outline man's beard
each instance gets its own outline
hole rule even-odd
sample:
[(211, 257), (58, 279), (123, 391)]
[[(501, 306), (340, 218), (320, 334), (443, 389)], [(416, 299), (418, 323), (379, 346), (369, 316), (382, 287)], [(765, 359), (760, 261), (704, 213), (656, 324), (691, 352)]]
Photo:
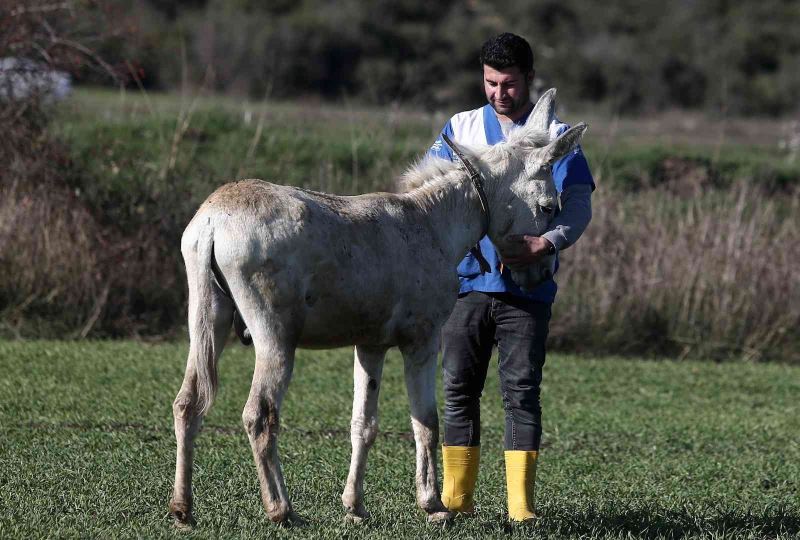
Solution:
[(518, 99), (512, 99), (510, 103), (503, 106), (496, 102), (490, 102), (490, 104), (497, 114), (500, 114), (506, 116), (512, 115), (527, 105), (530, 99), (529, 94), (529, 88), (526, 88), (525, 92), (519, 95)]

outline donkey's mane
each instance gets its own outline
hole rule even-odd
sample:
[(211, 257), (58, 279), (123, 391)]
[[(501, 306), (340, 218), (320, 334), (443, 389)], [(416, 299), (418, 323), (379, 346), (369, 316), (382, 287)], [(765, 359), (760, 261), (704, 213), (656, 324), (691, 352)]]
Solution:
[[(484, 148), (475, 148), (459, 146), (468, 159), (484, 163), (491, 168), (498, 166), (514, 157), (519, 156), (532, 148), (540, 148), (547, 145), (550, 141), (550, 135), (547, 131), (527, 129), (515, 129), (509, 135), (506, 143)], [(397, 183), (397, 192), (406, 193), (430, 183), (443, 177), (458, 167), (457, 163), (443, 158), (426, 155), (412, 165), (402, 174)]]
[(412, 165), (402, 174), (398, 180), (397, 187), (398, 192), (403, 193), (409, 192), (446, 175), (457, 167), (456, 163), (443, 158), (432, 156), (424, 156)]
[(516, 129), (511, 131), (507, 138), (507, 145), (515, 148), (526, 147), (539, 148), (545, 146), (551, 142), (551, 134), (545, 130), (523, 129)]

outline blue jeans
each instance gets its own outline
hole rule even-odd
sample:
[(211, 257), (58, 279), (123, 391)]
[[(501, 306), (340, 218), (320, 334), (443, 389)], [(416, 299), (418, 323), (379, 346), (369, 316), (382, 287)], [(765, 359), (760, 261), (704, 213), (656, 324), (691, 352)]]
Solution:
[(541, 436), (540, 387), (545, 356), (545, 346), (551, 314), (551, 304), (534, 301), (508, 294), (472, 292), (459, 298), (442, 332), (443, 353), (444, 415), (444, 444), (450, 446), (478, 446), (480, 442), (480, 402), (493, 346), (498, 346), (500, 384), (505, 412), (505, 449), (510, 450), (539, 450)]

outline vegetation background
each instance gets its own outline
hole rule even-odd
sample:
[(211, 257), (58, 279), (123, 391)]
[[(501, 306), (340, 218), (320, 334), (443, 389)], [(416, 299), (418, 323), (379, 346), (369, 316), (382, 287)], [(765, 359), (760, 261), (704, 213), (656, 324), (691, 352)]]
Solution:
[(482, 104), (476, 50), (487, 36), (509, 29), (527, 37), (534, 46), (538, 88), (558, 86), (562, 117), (568, 121), (588, 120), (592, 127), (584, 146), (598, 184), (593, 224), (578, 245), (563, 253), (560, 293), (551, 332), (552, 347), (565, 351), (800, 361), (800, 261), (796, 252), (800, 131), (796, 96), (800, 87), (799, 9), (796, 2), (623, 2), (587, 4), (565, 0), (558, 2), (301, 2), (230, 0), (64, 2), (0, 0), (0, 57), (22, 57), (69, 72), (78, 87), (70, 99), (53, 104), (38, 98), (1, 101), (0, 179), (0, 336), (30, 338), (136, 337), (163, 338), (183, 335), (186, 289), (178, 247), (181, 231), (200, 202), (221, 182), (249, 176), (343, 194), (392, 189), (397, 175), (423, 153), (451, 113)]
[[(186, 284), (178, 248), (181, 231), (203, 199), (222, 182), (251, 176), (345, 195), (392, 188), (399, 173), (423, 153), (452, 112), (482, 105), (476, 49), (487, 36), (510, 29), (529, 38), (536, 54), (537, 88), (558, 86), (561, 118), (591, 123), (584, 147), (597, 183), (593, 222), (578, 245), (564, 252), (542, 397), (546, 415), (534, 530), (507, 527), (502, 462), (502, 412), (496, 371), (490, 370), (482, 410), (485, 436), (476, 517), (443, 529), (426, 526), (413, 501), (413, 448), (398, 352), (389, 352), (381, 397), (381, 434), (371, 453), (366, 491), (373, 520), (361, 527), (346, 526), (338, 498), (348, 467), (351, 351), (301, 351), (282, 415), (281, 453), (293, 501), (308, 525), (277, 529), (264, 514), (240, 416), (253, 366), (251, 350), (232, 343), (221, 365), (221, 391), (198, 442), (195, 493), (198, 526), (191, 537), (450, 538), (797, 538), (800, 533), (798, 406), (800, 350), (800, 228), (799, 3), (790, 1), (484, 1), (161, 0), (0, 0), (0, 57), (35, 61), (34, 77), (56, 69), (70, 73), (76, 89), (68, 99), (56, 102), (41, 94), (11, 100), (0, 86), (0, 231), (0, 537), (186, 537), (172, 527), (167, 511), (174, 452), (170, 408), (189, 348), (185, 336)], [(743, 358), (751, 362), (707, 362)]]
[(778, 115), (796, 111), (800, 89), (800, 36), (796, 30), (800, 9), (796, 2), (781, 0), (733, 2), (726, 0), (622, 1), (589, 3), (576, 0), (500, 1), (346, 0), (271, 0), (122, 0), (115, 2), (117, 27), (128, 31), (98, 47), (99, 53), (126, 72), (125, 59), (134, 65), (145, 88), (172, 89), (180, 87), (186, 68), (190, 79), (198, 82), (208, 73), (212, 90), (252, 97), (336, 99), (347, 97), (378, 105), (401, 103), (436, 110), (459, 110), (476, 104), (477, 48), (489, 36), (508, 30), (525, 36), (533, 45), (539, 88), (559, 87), (563, 103), (605, 105), (612, 111), (633, 114), (672, 107), (701, 109), (717, 113)]

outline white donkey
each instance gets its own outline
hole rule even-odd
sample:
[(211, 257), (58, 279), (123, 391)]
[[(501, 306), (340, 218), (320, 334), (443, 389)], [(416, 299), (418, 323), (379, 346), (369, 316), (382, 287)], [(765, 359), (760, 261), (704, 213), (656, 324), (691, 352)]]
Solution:
[[(170, 509), (179, 524), (191, 524), (193, 441), (213, 400), (217, 384), (217, 364), (237, 311), (252, 335), (256, 360), (251, 389), (242, 417), (256, 463), (263, 504), (270, 519), (281, 523), (293, 516), (277, 451), (280, 407), (292, 374), (296, 347), (325, 348), (355, 345), (354, 398), (351, 427), (352, 457), (342, 500), (348, 516), (356, 521), (368, 515), (362, 499), (367, 453), (378, 432), (377, 405), (385, 352), (394, 345), (402, 352), (416, 448), (416, 501), (433, 522), (450, 516), (441, 501), (436, 471), (438, 432), (435, 381), (440, 330), (455, 302), (458, 289), (457, 264), (486, 231), (502, 254), (506, 234), (544, 233), (558, 203), (550, 166), (577, 144), (586, 127), (581, 123), (551, 142), (547, 131), (554, 117), (554, 88), (541, 97), (525, 127), (514, 131), (505, 144), (465, 151), (464, 164), (430, 158), (406, 173), (408, 192), (397, 194), (380, 193), (349, 197), (329, 195), (250, 179), (221, 186), (202, 205), (184, 233), (181, 246), (188, 276), (190, 347), (184, 381), (173, 405), (177, 452), (176, 475)], [(519, 283), (530, 288), (553, 273), (553, 259), (515, 274)], [(480, 174), (474, 183), (464, 166), (470, 161)]]

